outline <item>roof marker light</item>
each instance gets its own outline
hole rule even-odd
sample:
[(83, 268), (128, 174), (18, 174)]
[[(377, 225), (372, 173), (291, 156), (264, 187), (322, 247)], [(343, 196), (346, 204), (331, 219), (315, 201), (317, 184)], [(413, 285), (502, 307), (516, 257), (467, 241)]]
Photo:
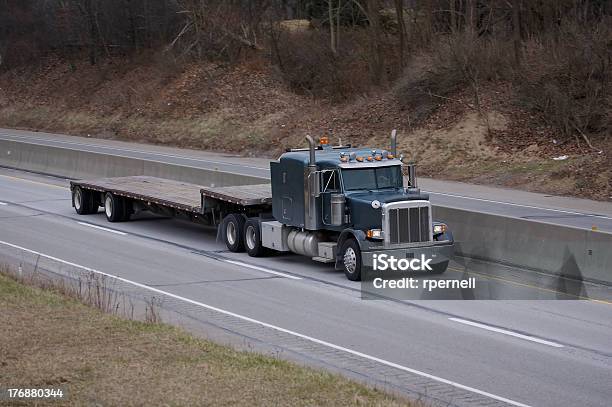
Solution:
[(319, 143), (322, 145), (327, 145), (329, 144), (329, 140), (327, 136), (324, 136), (320, 137)]
[(356, 159), (356, 161), (361, 162), (365, 161), (364, 160), (364, 157), (360, 156), (357, 156)]
[(367, 159), (367, 161), (373, 161), (373, 157), (372, 156), (368, 156)]

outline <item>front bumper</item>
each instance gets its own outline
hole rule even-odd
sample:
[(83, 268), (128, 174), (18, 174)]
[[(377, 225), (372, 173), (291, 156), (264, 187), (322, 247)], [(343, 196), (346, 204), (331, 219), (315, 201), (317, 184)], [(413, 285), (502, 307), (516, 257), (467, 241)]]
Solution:
[(362, 266), (364, 270), (371, 271), (373, 268), (373, 255), (387, 254), (390, 258), (392, 256), (398, 259), (408, 259), (424, 257), (432, 260), (429, 264), (433, 270), (426, 272), (434, 274), (443, 273), (447, 268), (454, 251), (454, 241), (448, 241), (446, 242), (436, 242), (432, 245), (426, 246), (412, 246), (398, 247), (396, 246), (389, 248), (382, 246), (376, 246), (372, 245), (362, 249)]

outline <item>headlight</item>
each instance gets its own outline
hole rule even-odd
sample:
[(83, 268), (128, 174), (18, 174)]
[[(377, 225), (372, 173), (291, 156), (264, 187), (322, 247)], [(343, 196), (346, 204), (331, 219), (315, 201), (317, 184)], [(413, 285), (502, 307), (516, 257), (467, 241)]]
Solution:
[(380, 240), (384, 238), (384, 234), (382, 230), (378, 229), (370, 229), (372, 230), (367, 230), (366, 233), (367, 238), (372, 239), (378, 239)]
[(438, 223), (440, 224), (435, 224), (433, 227), (433, 234), (435, 235), (439, 235), (444, 233), (448, 230), (448, 226), (446, 224)]
[(381, 205), (380, 201), (377, 200), (373, 200), (371, 203), (372, 208), (377, 209), (381, 207)]

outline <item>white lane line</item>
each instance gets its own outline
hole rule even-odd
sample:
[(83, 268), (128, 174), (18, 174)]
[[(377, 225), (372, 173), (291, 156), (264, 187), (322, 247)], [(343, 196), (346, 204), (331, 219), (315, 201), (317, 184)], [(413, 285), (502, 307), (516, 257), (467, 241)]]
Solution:
[(19, 246), (4, 241), (0, 241), (1, 244), (28, 252), (43, 257), (85, 270), (97, 274), (106, 276), (135, 286), (207, 309), (245, 321), (253, 323), (315, 343), (369, 360), (423, 377), (496, 400), (518, 407), (531, 407), (531, 406), (500, 396), (433, 375), (373, 356), (312, 337), (264, 322), (226, 310), (183, 297), (152, 287), (123, 278), (70, 262)]
[(579, 215), (587, 217), (593, 217), (607, 219), (612, 219), (612, 218), (604, 215), (594, 214), (564, 210), (549, 208), (514, 203), (492, 200), (452, 194), (436, 192), (422, 190), (430, 194), (446, 196), (478, 201), (505, 205), (514, 206), (532, 209), (536, 209), (544, 211), (549, 211), (568, 214)]
[(4, 202), (0, 202), (0, 206), (7, 206), (8, 204)]
[(301, 280), (303, 278), (271, 270), (261, 267), (238, 261), (230, 260), (223, 260), (224, 262), (239, 266), (248, 268), (260, 271), (271, 274), (280, 276), (291, 279), (297, 280)]
[(64, 189), (69, 189), (69, 187), (66, 187), (49, 183), (34, 181), (29, 179), (11, 176), (5, 175), (0, 174), (0, 177), (8, 179), (13, 181), (17, 181), (34, 184), (46, 186), (44, 187), (50, 187)]
[(243, 168), (263, 170), (269, 172), (269, 168), (263, 167), (251, 166), (229, 162), (215, 161), (208, 159), (203, 159), (168, 153), (151, 152), (127, 148), (120, 148), (102, 145), (73, 142), (51, 139), (22, 136), (11, 134), (0, 134), (0, 135), (23, 140), (38, 141), (47, 142), (77, 146), (95, 148), (99, 148), (114, 151), (125, 152), (129, 152), (141, 154), (149, 154), (154, 156), (181, 159), (191, 161), (222, 165), (235, 166)]
[(534, 337), (521, 334), (511, 331), (490, 326), (471, 321), (458, 318), (452, 318), (448, 318), (448, 319), (456, 322), (472, 326), (491, 331), (511, 336), (530, 341), (558, 348), (562, 348), (565, 346), (558, 343), (553, 342)]
[(88, 223), (82, 222), (77, 222), (78, 224), (96, 229), (124, 236), (128, 234), (127, 233), (116, 230), (103, 227)]

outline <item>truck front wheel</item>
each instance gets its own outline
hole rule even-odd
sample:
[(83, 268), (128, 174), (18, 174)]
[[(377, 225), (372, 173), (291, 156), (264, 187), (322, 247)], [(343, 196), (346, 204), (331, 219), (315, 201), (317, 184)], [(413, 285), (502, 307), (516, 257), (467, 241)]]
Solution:
[(342, 258), (343, 268), (345, 275), (349, 280), (354, 281), (361, 281), (361, 269), (362, 265), (361, 258), (361, 251), (357, 242), (355, 239), (350, 238), (345, 241), (342, 246), (341, 251)]
[(239, 214), (229, 214), (224, 218), (221, 226), (224, 240), (228, 249), (233, 252), (240, 252), (244, 251), (244, 230), (245, 220), (243, 216)]

